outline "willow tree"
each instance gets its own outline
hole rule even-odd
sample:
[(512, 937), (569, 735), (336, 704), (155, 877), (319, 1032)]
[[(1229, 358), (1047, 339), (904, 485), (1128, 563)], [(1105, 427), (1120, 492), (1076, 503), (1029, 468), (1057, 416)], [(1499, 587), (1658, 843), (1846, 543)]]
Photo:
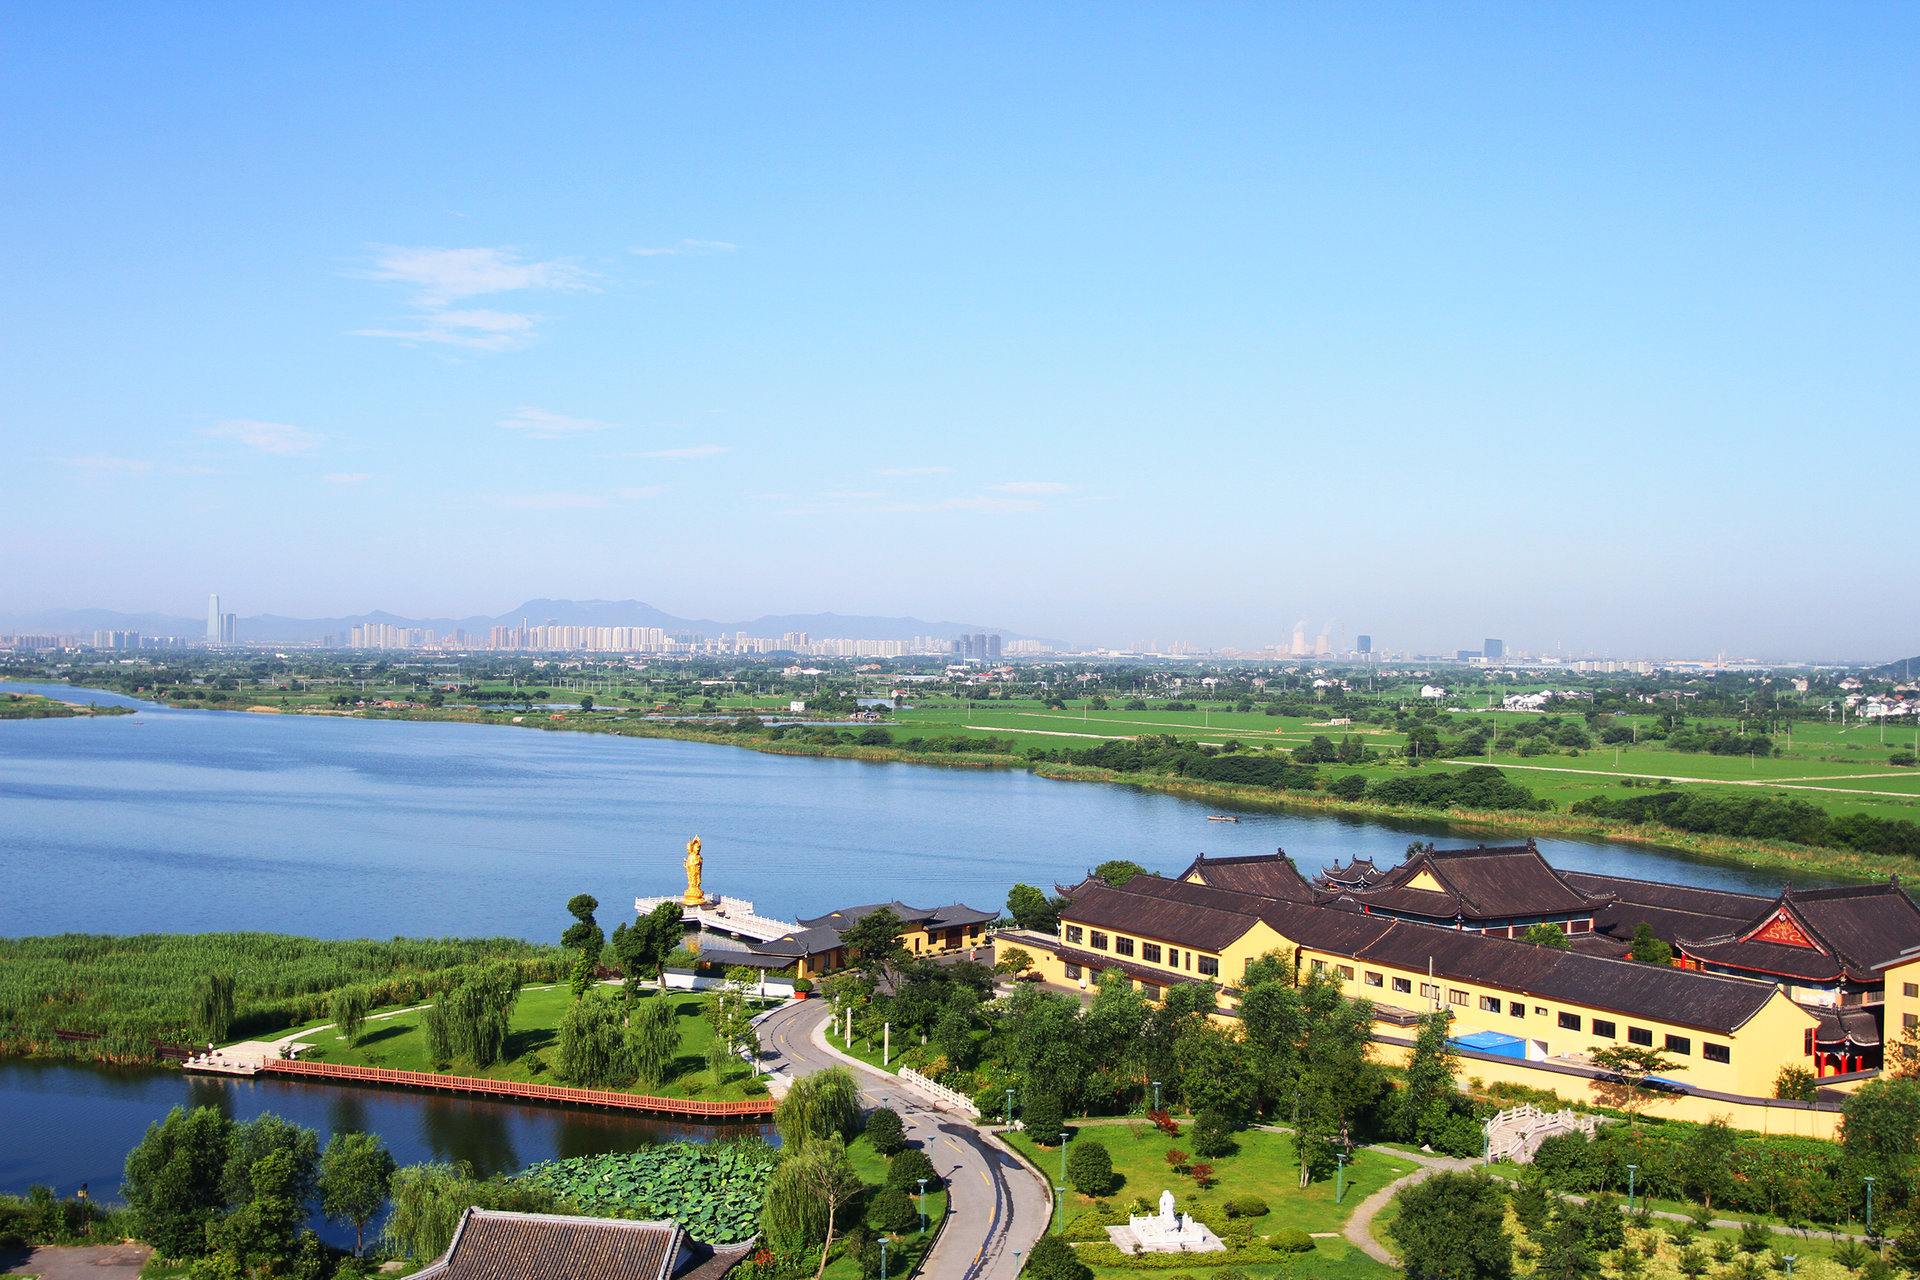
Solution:
[(199, 1034), (213, 1042), (224, 1040), (235, 1018), (235, 980), (231, 974), (209, 973), (202, 976), (196, 985), (194, 995), (195, 1024)]
[(679, 1028), (673, 1003), (662, 993), (638, 1002), (631, 1016), (627, 1036), (627, 1046), (630, 1063), (640, 1083), (649, 1088), (658, 1086), (665, 1077), (683, 1038)]
[(331, 1015), (337, 1027), (349, 1042), (355, 1042), (365, 1022), (369, 1006), (369, 992), (365, 986), (350, 985), (339, 988), (333, 993), (330, 1004)]
[(620, 1008), (612, 1002), (598, 995), (590, 995), (569, 1005), (560, 1022), (553, 1065), (555, 1073), (561, 1078), (580, 1085), (611, 1084), (630, 1077)]
[(802, 1151), (815, 1142), (831, 1138), (844, 1143), (859, 1131), (861, 1116), (858, 1082), (844, 1066), (834, 1066), (796, 1080), (776, 1111), (774, 1120), (785, 1150)]
[(775, 1169), (769, 1183), (762, 1217), (770, 1239), (781, 1249), (797, 1249), (820, 1241), (821, 1252), (815, 1280), (823, 1276), (834, 1239), (836, 1216), (863, 1188), (849, 1158), (843, 1141), (837, 1133), (811, 1139), (803, 1149), (787, 1155)]
[(505, 1058), (512, 1012), (516, 1004), (520, 987), (517, 969), (495, 965), (472, 974), (450, 991), (428, 1013), (426, 1029), (430, 1050), (437, 1059), (457, 1058), (470, 1063), (475, 1069), (484, 1069)]

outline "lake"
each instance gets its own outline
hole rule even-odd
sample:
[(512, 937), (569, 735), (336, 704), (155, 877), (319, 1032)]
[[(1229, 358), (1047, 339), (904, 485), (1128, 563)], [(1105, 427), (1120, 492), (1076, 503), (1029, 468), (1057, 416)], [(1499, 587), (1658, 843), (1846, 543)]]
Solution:
[[(594, 893), (609, 929), (636, 896), (680, 892), (684, 842), (702, 836), (708, 891), (754, 900), (760, 913), (791, 919), (879, 899), (1000, 909), (1012, 883), (1073, 883), (1099, 861), (1123, 857), (1171, 874), (1199, 853), (1225, 857), (1287, 848), (1307, 873), (1358, 854), (1391, 865), (1414, 837), (1448, 840), (1444, 825), (1249, 810), (1237, 824), (1207, 822), (1210, 805), (1121, 786), (1052, 781), (1021, 772), (782, 756), (724, 746), (512, 727), (173, 710), (61, 686), (0, 686), (140, 708), (133, 716), (0, 723), (0, 935), (252, 929), (325, 936), (510, 935), (558, 942), (571, 894)], [(170, 1105), (210, 1100), (241, 1119), (269, 1109), (320, 1129), (367, 1128), (382, 1135), (401, 1160), (466, 1158), (486, 1173), (558, 1156), (627, 1149), (684, 1131), (654, 1120), (268, 1079), (238, 1081), (54, 1063), (0, 1062), (0, 1190), (19, 1192), (35, 1180), (116, 1197), (123, 1155)], [(1777, 890), (1777, 876), (1630, 846), (1560, 839), (1539, 842), (1556, 866), (1761, 892)]]
[[(1239, 824), (1206, 822), (1220, 807), (1128, 787), (1052, 781), (1025, 772), (784, 756), (718, 745), (525, 728), (164, 709), (61, 686), (34, 686), (62, 697), (142, 706), (137, 715), (0, 723), (0, 883), (25, 889), (0, 896), (0, 935), (258, 929), (323, 936), (512, 935), (557, 942), (572, 894), (593, 893), (609, 929), (636, 896), (680, 892), (685, 841), (701, 836), (708, 891), (753, 900), (759, 913), (790, 920), (876, 899), (1000, 909), (1012, 883), (1075, 883), (1096, 863), (1115, 857), (1176, 873), (1197, 853), (1224, 857), (1287, 848), (1307, 874), (1358, 854), (1392, 864), (1413, 837), (1448, 839), (1444, 825), (1283, 812), (1242, 812)], [(1538, 843), (1556, 866), (1763, 892), (1777, 890), (1780, 876), (1624, 845), (1554, 838)]]

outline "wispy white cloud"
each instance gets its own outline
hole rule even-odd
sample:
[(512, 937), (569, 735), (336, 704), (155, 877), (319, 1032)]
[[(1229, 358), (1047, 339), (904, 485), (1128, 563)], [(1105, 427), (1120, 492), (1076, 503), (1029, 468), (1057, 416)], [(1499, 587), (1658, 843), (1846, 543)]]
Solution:
[(200, 430), (198, 434), (228, 440), (265, 452), (280, 455), (289, 455), (307, 451), (317, 447), (325, 438), (320, 434), (294, 425), (256, 420), (229, 420)]
[(497, 293), (533, 289), (563, 291), (593, 290), (595, 277), (570, 260), (524, 261), (509, 249), (380, 246), (373, 267), (353, 273), (362, 278), (413, 286), (417, 305), (434, 309), (464, 298)]
[(1044, 504), (1034, 500), (1009, 496), (985, 495), (968, 495), (923, 502), (890, 499), (881, 494), (857, 493), (826, 493), (803, 505), (782, 510), (779, 515), (818, 515), (834, 513), (891, 514), (975, 513), (984, 514), (1009, 514), (1029, 512), (1042, 509)]
[(326, 473), (321, 477), (324, 482), (335, 484), (351, 484), (363, 482), (371, 478), (370, 473), (346, 472)]
[(883, 469), (876, 472), (880, 476), (892, 478), (897, 478), (921, 475), (949, 474), (952, 469), (946, 466), (932, 465), (916, 467)]
[(705, 445), (639, 452), (628, 455), (637, 458), (680, 460), (691, 460), (711, 457), (731, 451), (731, 446)]
[(543, 439), (568, 438), (612, 428), (615, 424), (590, 419), (569, 417), (531, 406), (522, 406), (510, 417), (499, 422), (500, 427), (521, 432), (530, 438)]
[(103, 455), (91, 455), (58, 459), (64, 463), (95, 476), (136, 476), (151, 473), (157, 465), (154, 461)]
[(1011, 494), (1037, 496), (1061, 495), (1073, 492), (1077, 486), (1057, 482), (1045, 481), (1013, 481), (991, 486), (993, 490)]
[(644, 257), (683, 254), (690, 255), (735, 252), (740, 246), (729, 242), (714, 240), (684, 239), (671, 246), (655, 247), (633, 247), (629, 252)]
[(364, 329), (351, 331), (356, 336), (388, 337), (405, 341), (443, 344), (489, 351), (513, 350), (526, 345), (533, 339), (536, 325), (545, 317), (534, 314), (481, 310), (435, 312), (418, 317), (414, 328), (405, 329)]
[(597, 291), (596, 277), (567, 258), (528, 262), (507, 248), (380, 247), (373, 266), (350, 273), (360, 278), (412, 287), (416, 315), (404, 323), (409, 327), (366, 328), (352, 331), (355, 335), (391, 338), (409, 342), (447, 345), (486, 351), (508, 351), (527, 345), (543, 316), (533, 313), (483, 309), (450, 310), (450, 304), (472, 297), (535, 290), (554, 292)]
[(485, 500), (486, 505), (502, 508), (522, 510), (602, 509), (655, 498), (666, 491), (665, 486), (644, 486), (618, 489), (608, 492), (561, 491), (493, 496)]

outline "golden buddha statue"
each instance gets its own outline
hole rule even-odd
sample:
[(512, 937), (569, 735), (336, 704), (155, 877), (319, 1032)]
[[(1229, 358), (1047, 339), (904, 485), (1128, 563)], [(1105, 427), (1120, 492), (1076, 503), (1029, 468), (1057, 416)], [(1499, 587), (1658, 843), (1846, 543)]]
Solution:
[(707, 900), (702, 887), (702, 873), (703, 861), (701, 853), (701, 841), (696, 835), (687, 845), (687, 856), (684, 862), (687, 876), (687, 887), (683, 899), (684, 905), (697, 907), (703, 905)]

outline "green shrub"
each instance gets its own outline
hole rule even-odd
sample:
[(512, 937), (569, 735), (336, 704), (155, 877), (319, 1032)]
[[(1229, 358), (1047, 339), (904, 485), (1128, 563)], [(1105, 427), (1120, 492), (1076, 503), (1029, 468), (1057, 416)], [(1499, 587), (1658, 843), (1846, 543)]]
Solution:
[(868, 1115), (864, 1131), (868, 1141), (876, 1153), (884, 1157), (891, 1157), (907, 1147), (904, 1124), (898, 1112), (883, 1106)]
[(1267, 1215), (1271, 1211), (1268, 1203), (1262, 1198), (1255, 1196), (1244, 1196), (1228, 1200), (1225, 1207), (1230, 1217), (1255, 1218)]
[(1193, 1126), (1190, 1136), (1195, 1156), (1210, 1160), (1232, 1154), (1236, 1147), (1233, 1135), (1233, 1126), (1226, 1116), (1217, 1111), (1209, 1110), (1200, 1112)]
[(867, 1212), (867, 1218), (874, 1225), (886, 1231), (904, 1231), (917, 1226), (919, 1221), (919, 1211), (904, 1189), (890, 1186), (882, 1189), (873, 1197)]
[(1311, 1251), (1314, 1247), (1314, 1242), (1310, 1235), (1302, 1229), (1289, 1227), (1280, 1229), (1269, 1236), (1267, 1242), (1268, 1246), (1277, 1251), (1292, 1253), (1301, 1253)]
[(1084, 1139), (1074, 1144), (1068, 1160), (1068, 1178), (1074, 1189), (1085, 1195), (1096, 1197), (1107, 1195), (1114, 1190), (1117, 1182), (1108, 1148), (1096, 1141)]
[(917, 1190), (920, 1179), (924, 1178), (929, 1189), (936, 1189), (942, 1184), (933, 1163), (926, 1152), (916, 1147), (906, 1147), (894, 1155), (889, 1162), (887, 1186), (900, 1189), (911, 1187)]

